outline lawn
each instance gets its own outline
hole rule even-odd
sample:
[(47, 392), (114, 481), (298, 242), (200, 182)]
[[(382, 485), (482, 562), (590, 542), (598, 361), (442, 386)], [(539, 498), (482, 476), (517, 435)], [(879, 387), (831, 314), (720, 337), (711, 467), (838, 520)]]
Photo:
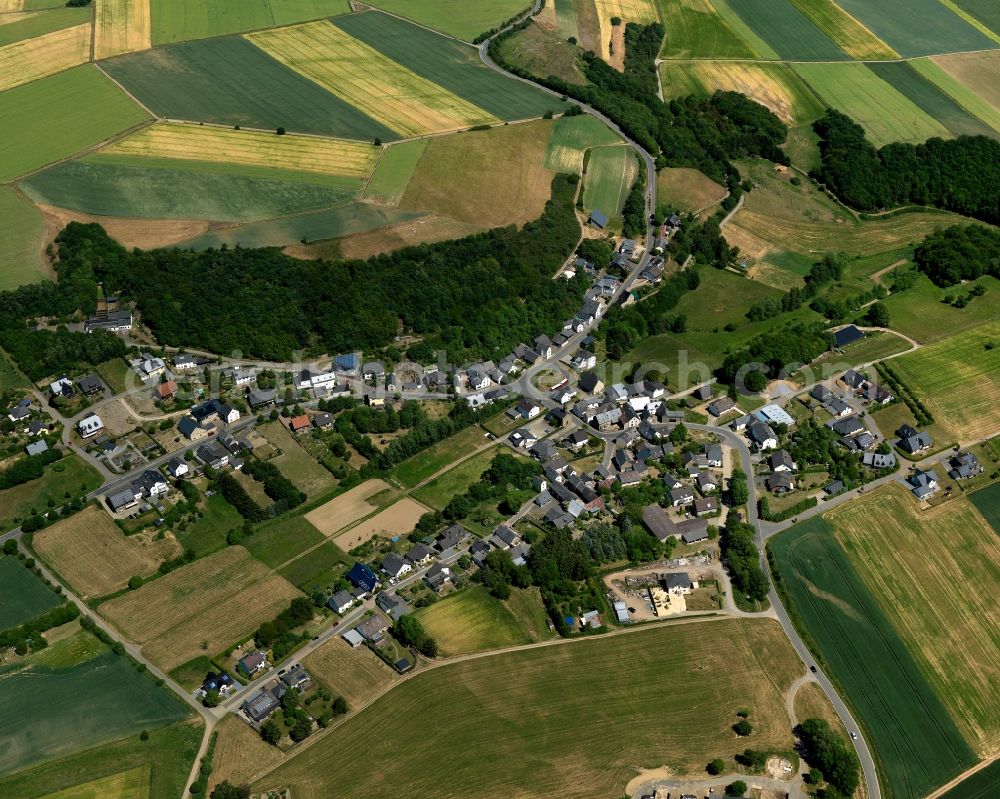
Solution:
[(590, 115), (585, 114), (561, 118), (557, 120), (549, 142), (545, 157), (545, 168), (572, 174), (582, 174), (585, 153), (589, 148), (620, 143), (621, 139), (601, 121)]
[(540, 217), (550, 197), (554, 172), (542, 166), (553, 127), (551, 121), (535, 121), (482, 131), (466, 132), (431, 139), (400, 201), (400, 209), (435, 213), (484, 229), (512, 224), (521, 225)]
[(915, 283), (905, 291), (892, 295), (884, 301), (889, 311), (892, 327), (922, 343), (929, 343), (1000, 318), (1000, 281), (988, 276), (980, 279), (976, 282), (987, 290), (983, 296), (972, 299), (965, 308), (957, 308), (943, 301), (946, 296), (964, 293), (972, 286), (964, 286), (959, 289), (937, 287), (922, 273), (918, 273)]
[[(404, 783), (412, 793), (429, 799), (466, 794), (531, 797), (619, 795), (638, 767), (668, 766), (676, 773), (703, 774), (705, 758), (735, 746), (731, 729), (738, 707), (749, 706), (756, 731), (749, 744), (785, 750), (793, 743), (781, 693), (801, 670), (801, 664), (774, 621), (715, 620), (696, 624), (647, 628), (633, 633), (475, 659), (433, 669), (406, 680), (365, 711), (258, 781), (254, 789), (287, 785), (297, 799), (320, 799), (334, 783), (343, 799), (381, 793)], [(365, 754), (377, 736), (394, 754), (373, 771)], [(665, 681), (684, 686), (684, 691), (663, 691)], [(583, 729), (600, 730), (600, 735), (581, 735)]]
[(480, 427), (472, 426), (461, 431), (453, 436), (434, 445), (396, 466), (391, 475), (406, 487), (411, 488), (428, 479), (461, 457), (471, 454), (473, 450), (489, 443)]
[(990, 799), (1000, 794), (1000, 760), (997, 760), (964, 780), (947, 792), (941, 795), (940, 799)]
[(641, 179), (639, 167), (631, 148), (623, 145), (592, 148), (585, 159), (585, 174), (584, 181), (583, 200), (585, 211), (600, 210), (612, 217), (620, 215), (625, 199), (635, 180)]
[[(0, 181), (6, 181), (87, 148), (119, 132), (147, 119), (145, 113), (93, 66), (82, 66), (77, 68), (3, 92), (0, 96), (0, 126), (5, 132), (0, 147)], [(101, 108), (101, 114), (93, 114), (93, 108)]]
[(855, 19), (836, 4), (835, 0), (791, 0), (794, 6), (807, 17), (848, 55), (854, 59), (863, 60), (899, 58), (898, 54)]
[(937, 342), (915, 353), (893, 360), (893, 367), (907, 386), (925, 403), (937, 422), (958, 441), (976, 440), (996, 431), (1000, 418), (1000, 384), (995, 377), (1000, 371), (1000, 348), (993, 347), (1000, 339), (1000, 321), (994, 321)]
[(483, 472), (489, 468), (495, 453), (491, 450), (487, 450), (464, 461), (414, 492), (413, 497), (435, 509), (442, 509), (456, 496), (463, 493), (472, 485), (478, 481)]
[(994, 701), (1000, 692), (1000, 640), (996, 637), (998, 607), (993, 599), (1000, 588), (1000, 539), (971, 503), (959, 496), (929, 511), (919, 511), (911, 495), (900, 485), (890, 485), (833, 511), (825, 517), (854, 567), (895, 627), (966, 739), (981, 756), (991, 755), (1000, 749), (1000, 722)]
[(818, 27), (789, 0), (728, 0), (728, 4), (756, 34), (766, 41), (782, 59), (800, 61), (817, 61), (848, 60), (848, 56), (831, 38)]
[(396, 206), (401, 199), (428, 144), (428, 139), (420, 139), (412, 141), (399, 143), (384, 150), (365, 188), (364, 198)]
[(19, 520), (30, 514), (32, 510), (45, 511), (50, 498), (55, 503), (64, 503), (66, 491), (75, 494), (89, 492), (102, 484), (102, 479), (96, 471), (76, 455), (71, 455), (46, 468), (42, 477), (9, 489), (0, 491), (0, 531), (6, 532), (16, 527)]
[(227, 536), (231, 530), (243, 528), (243, 518), (236, 509), (219, 494), (214, 494), (205, 500), (200, 509), (202, 516), (185, 530), (175, 532), (184, 549), (193, 549), (198, 557), (210, 554), (226, 546)]
[(973, 764), (977, 758), (890, 621), (852, 566), (825, 519), (815, 518), (772, 540), (770, 545), (800, 629), (804, 628), (811, 645), (837, 683), (841, 694), (853, 707), (877, 759), (884, 794), (895, 799), (918, 799)]
[(159, 729), (151, 729), (149, 741), (142, 742), (136, 733), (120, 740), (45, 763), (0, 779), (0, 794), (27, 799), (119, 799), (119, 797), (91, 793), (80, 796), (74, 793), (50, 795), (60, 791), (73, 791), (90, 781), (108, 778), (135, 769), (149, 768), (148, 793), (141, 793), (137, 799), (175, 799), (182, 794), (190, 769), (200, 745), (202, 734), (200, 727), (185, 721)]
[(260, 426), (257, 430), (282, 453), (271, 461), (282, 473), (302, 491), (312, 498), (333, 488), (335, 481), (331, 474), (306, 452), (287, 429), (279, 421)]
[(171, 45), (140, 53), (131, 54), (102, 63), (103, 69), (161, 118), (203, 121), (273, 130), (280, 126), (290, 131), (365, 140), (394, 138), (395, 133), (304, 77), (285, 67), (241, 37), (233, 36)]
[(908, 57), (941, 53), (989, 49), (996, 48), (996, 43), (937, 0), (880, 0), (876, 3), (869, 0), (837, 0), (838, 4), (903, 56)]
[(447, 657), (515, 646), (530, 643), (533, 639), (512, 611), (502, 602), (491, 595), (487, 589), (481, 586), (475, 586), (419, 610), (415, 614), (429, 634), (436, 639), (442, 656)]
[(719, 15), (710, 0), (657, 0), (664, 26), (668, 32), (661, 54), (665, 58), (751, 58), (758, 55)]
[(795, 69), (811, 88), (828, 104), (848, 115), (865, 128), (869, 140), (878, 147), (897, 141), (922, 142), (934, 136), (949, 137), (949, 132), (945, 127), (864, 64), (852, 63), (848, 64), (796, 64)]
[(990, 524), (996, 533), (1000, 536), (1000, 484), (993, 484), (970, 495), (969, 499), (982, 515)]
[(374, 0), (372, 5), (466, 41), (471, 41), (480, 34), (498, 25), (527, 7), (522, 0), (479, 0), (470, 3), (465, 0)]
[[(188, 716), (187, 708), (170, 692), (156, 686), (150, 676), (139, 672), (124, 658), (99, 645), (88, 633), (81, 631), (72, 638), (66, 639), (41, 652), (0, 667), (0, 773), (8, 774), (46, 760), (71, 755), (85, 749), (138, 733), (141, 729), (154, 730)], [(80, 638), (89, 640), (83, 648), (78, 645)]]
[(135, 373), (131, 371), (129, 364), (123, 358), (116, 358), (97, 365), (96, 371), (105, 384), (116, 394), (124, 392), (129, 385), (128, 381), (130, 372), (133, 376), (131, 381), (136, 382)]
[(59, 605), (62, 601), (56, 594), (19, 560), (12, 556), (0, 556), (0, 630), (5, 630), (30, 620)]
[(302, 516), (287, 516), (266, 523), (256, 529), (253, 535), (243, 543), (250, 553), (267, 565), (273, 568), (278, 567), (325, 540), (324, 536)]
[(215, 0), (210, 5), (198, 0), (151, 0), (153, 45), (161, 45), (195, 39), (200, 39), (306, 21), (349, 12), (347, 0)]
[(41, 213), (13, 187), (0, 186), (0, 216), (5, 222), (5, 234), (0, 243), (0, 291), (10, 290), (22, 285), (38, 282), (49, 277), (50, 271), (43, 262), (42, 255), (45, 227)]

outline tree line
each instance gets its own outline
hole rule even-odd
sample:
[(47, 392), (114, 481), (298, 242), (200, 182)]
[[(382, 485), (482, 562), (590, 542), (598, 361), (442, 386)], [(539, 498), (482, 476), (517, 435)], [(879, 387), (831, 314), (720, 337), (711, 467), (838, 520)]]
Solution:
[(914, 250), (914, 261), (918, 268), (928, 276), (935, 285), (946, 287), (965, 281), (975, 280), (985, 275), (1000, 277), (1000, 232), (980, 225), (954, 225), (947, 228), (937, 230), (927, 236)]
[(766, 574), (760, 565), (760, 554), (755, 541), (755, 527), (743, 520), (739, 511), (734, 508), (728, 514), (725, 526), (721, 530), (720, 547), (734, 590), (751, 599), (760, 602), (767, 598), (769, 587), (769, 581)]

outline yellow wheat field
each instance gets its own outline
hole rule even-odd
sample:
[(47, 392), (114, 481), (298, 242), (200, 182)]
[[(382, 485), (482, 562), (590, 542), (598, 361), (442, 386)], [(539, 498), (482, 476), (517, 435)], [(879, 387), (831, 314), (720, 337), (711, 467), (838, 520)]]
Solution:
[(89, 59), (90, 33), (92, 26), (88, 23), (57, 31), (35, 38), (0, 47), (0, 91), (51, 75), (84, 63)]
[(158, 123), (103, 149), (103, 153), (121, 155), (218, 162), (294, 170), (365, 179), (375, 166), (379, 149), (367, 143), (293, 135), (278, 136), (271, 133), (175, 123)]
[(716, 91), (733, 91), (741, 93), (766, 107), (788, 124), (793, 124), (797, 118), (796, 97), (785, 81), (767, 65), (732, 62), (709, 62), (705, 61), (690, 65), (698, 80), (710, 94)]
[(270, 55), (400, 134), (411, 136), (499, 121), (495, 116), (405, 68), (325, 20), (268, 32), (248, 34), (247, 38)]
[(102, 59), (125, 53), (151, 48), (151, 21), (149, 0), (95, 0), (95, 19), (96, 23), (94, 53), (95, 59)]
[(22, 10), (24, 0), (0, 0), (0, 12), (14, 12)]
[(27, 19), (38, 15), (43, 12), (37, 11), (20, 11), (16, 8), (7, 9), (4, 5), (3, 0), (0, 0), (0, 26), (2, 26), (23, 21)]
[[(605, 60), (616, 62), (619, 68), (624, 55), (624, 40), (622, 36), (625, 25), (629, 22), (644, 24), (660, 21), (654, 0), (593, 0), (596, 9), (600, 27), (601, 55)], [(613, 57), (609, 57), (609, 49), (616, 27), (618, 35), (617, 50)], [(611, 21), (612, 17), (618, 17), (622, 20), (620, 26), (612, 26)]]

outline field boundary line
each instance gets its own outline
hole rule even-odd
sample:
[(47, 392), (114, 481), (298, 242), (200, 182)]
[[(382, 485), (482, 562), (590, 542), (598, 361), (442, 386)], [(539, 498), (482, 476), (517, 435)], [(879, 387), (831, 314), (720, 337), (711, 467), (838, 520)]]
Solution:
[(116, 79), (108, 73), (104, 69), (99, 61), (91, 61), (97, 69), (107, 78), (113, 83), (125, 94), (156, 121), (163, 119), (156, 114), (143, 103), (123, 85)]
[(694, 58), (682, 58), (674, 57), (660, 58), (663, 63), (766, 63), (776, 64), (780, 63), (789, 64), (825, 64), (834, 65), (860, 63), (864, 64), (873, 63), (889, 63), (904, 62), (957, 55), (964, 55), (993, 53), (1000, 49), (1000, 42), (994, 47), (968, 50), (950, 51), (925, 55), (909, 56), (902, 56), (898, 58), (876, 59), (841, 59), (837, 60), (825, 59), (816, 60), (753, 58), (743, 57), (721, 58), (698, 57)]
[(937, 799), (973, 775), (987, 768), (1000, 758), (1000, 753), (999, 753), (981, 761), (971, 768), (960, 774), (944, 785), (938, 788), (924, 798), (926, 799)]

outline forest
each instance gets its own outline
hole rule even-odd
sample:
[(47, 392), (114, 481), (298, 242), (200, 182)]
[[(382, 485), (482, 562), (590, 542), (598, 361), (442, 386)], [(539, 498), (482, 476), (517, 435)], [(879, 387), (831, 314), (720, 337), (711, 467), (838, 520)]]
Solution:
[(807, 364), (833, 346), (832, 334), (826, 331), (824, 323), (796, 323), (773, 329), (756, 337), (744, 347), (727, 355), (717, 374), (720, 381), (728, 385), (734, 385), (741, 370), (750, 364), (762, 364), (768, 377), (774, 378), (793, 365)]
[(877, 211), (907, 204), (929, 205), (996, 224), (1000, 223), (1000, 142), (984, 136), (964, 136), (951, 140), (932, 138), (921, 144), (895, 142), (878, 149), (867, 140), (864, 129), (841, 112), (830, 109), (813, 125), (820, 138), (821, 167), (811, 175), (849, 205), (862, 211)]
[(963, 281), (970, 281), (986, 275), (1000, 278), (1000, 232), (980, 225), (954, 226), (929, 234), (914, 250), (914, 263), (937, 285), (943, 287), (951, 286)]

